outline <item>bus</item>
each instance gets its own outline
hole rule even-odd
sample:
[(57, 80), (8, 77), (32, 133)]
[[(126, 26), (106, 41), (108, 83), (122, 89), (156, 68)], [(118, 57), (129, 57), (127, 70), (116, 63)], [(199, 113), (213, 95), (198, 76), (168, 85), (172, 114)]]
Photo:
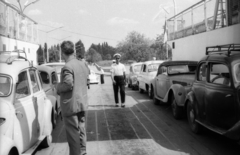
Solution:
[(14, 7), (10, 4), (4, 1), (5, 0), (0, 0), (0, 51), (4, 51), (23, 50), (27, 55), (27, 59), (35, 65), (38, 65), (37, 60), (37, 51), (40, 45), (39, 46), (38, 33), (38, 23), (33, 20), (25, 15), (21, 13)]
[(206, 51), (206, 47), (219, 45), (232, 44), (240, 44), (240, 0), (202, 0), (197, 3), (191, 6), (172, 17), (167, 20), (168, 34), (167, 44), (171, 47), (173, 56), (172, 60), (198, 60), (204, 56)]

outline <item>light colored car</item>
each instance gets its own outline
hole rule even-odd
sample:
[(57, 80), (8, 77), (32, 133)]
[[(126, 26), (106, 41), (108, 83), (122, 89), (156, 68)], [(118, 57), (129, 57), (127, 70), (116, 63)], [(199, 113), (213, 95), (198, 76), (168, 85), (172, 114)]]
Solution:
[(155, 60), (151, 61), (142, 62), (144, 63), (142, 64), (140, 72), (137, 78), (138, 82), (137, 83), (140, 93), (143, 93), (145, 91), (149, 92), (150, 88), (150, 86), (152, 79), (156, 76), (159, 65), (165, 61), (162, 60)]
[[(55, 114), (59, 115), (61, 111), (60, 106), (60, 97), (57, 93), (55, 86), (58, 82), (58, 78), (57, 73), (55, 68), (47, 66), (37, 66), (38, 71), (39, 70), (43, 85), (43, 88), (45, 92), (48, 97), (48, 98), (52, 100), (52, 104), (53, 104)], [(54, 128), (56, 124), (56, 115), (54, 118)], [(54, 95), (54, 99), (53, 97)]]
[(89, 79), (89, 83), (92, 84), (96, 83), (97, 85), (99, 82), (99, 75), (98, 75), (92, 70), (90, 70)]
[(18, 55), (4, 54), (6, 52), (0, 52), (0, 149), (0, 154), (5, 155), (32, 154), (36, 147), (40, 144), (45, 147), (49, 147), (52, 139), (51, 133), (52, 131), (52, 119), (53, 109), (51, 101), (47, 97), (42, 87), (41, 80), (37, 68), (33, 67), (27, 59)]
[(128, 87), (133, 89), (133, 90), (137, 88), (139, 87), (137, 87), (138, 85), (137, 81), (137, 77), (139, 74), (141, 69), (142, 63), (143, 62), (138, 62), (140, 63), (132, 63), (130, 66), (129, 70), (129, 74), (127, 78)]
[(40, 65), (42, 66), (47, 66), (55, 68), (58, 76), (58, 82), (60, 82), (60, 78), (61, 70), (65, 65), (65, 62), (55, 62), (53, 63), (48, 63)]

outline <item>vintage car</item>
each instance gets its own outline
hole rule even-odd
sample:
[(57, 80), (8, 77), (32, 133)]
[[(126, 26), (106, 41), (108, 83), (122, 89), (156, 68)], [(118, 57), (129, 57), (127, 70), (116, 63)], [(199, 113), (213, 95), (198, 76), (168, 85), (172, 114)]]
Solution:
[(206, 56), (199, 61), (196, 73), (196, 78), (192, 85), (191, 91), (188, 94), (185, 106), (186, 107), (188, 120), (191, 130), (196, 133), (200, 132), (203, 126), (215, 132), (225, 136), (231, 139), (240, 140), (240, 84), (240, 45), (231, 44), (229, 45), (215, 46), (206, 48)]
[[(53, 125), (55, 128), (56, 122), (56, 115), (59, 115), (61, 111), (60, 106), (60, 96), (58, 95), (55, 87), (58, 82), (58, 78), (57, 74), (56, 69), (48, 66), (37, 66), (37, 68), (39, 71), (41, 79), (42, 79), (43, 87), (44, 90), (49, 99), (52, 99), (52, 102), (54, 110), (55, 115), (54, 119), (54, 123)], [(51, 98), (54, 97), (53, 99)]]
[(43, 66), (47, 66), (55, 68), (58, 76), (58, 82), (60, 82), (60, 78), (61, 70), (65, 65), (65, 62), (53, 62), (51, 63), (47, 63), (40, 65)]
[(138, 63), (133, 63), (131, 64), (129, 69), (129, 73), (127, 77), (127, 79), (128, 87), (134, 89), (132, 90), (137, 89), (137, 76), (139, 75), (141, 68), (142, 63), (140, 62)]
[(24, 57), (20, 56), (20, 51), (14, 51), (10, 52), (0, 52), (0, 149), (0, 155), (8, 155), (31, 154), (33, 153), (37, 146), (41, 144), (42, 146), (47, 147), (50, 145), (52, 138), (51, 133), (53, 128), (52, 125), (52, 118), (54, 111), (51, 101), (47, 97), (42, 87), (41, 79), (38, 72), (37, 68), (33, 67), (30, 63), (26, 58), (26, 53)]
[(152, 61), (147, 61), (142, 63), (140, 72), (138, 76), (137, 77), (137, 85), (140, 93), (143, 93), (144, 91), (149, 92), (150, 85), (152, 80), (156, 76), (159, 65), (165, 61), (161, 60), (154, 60)]
[(98, 84), (100, 79), (99, 76), (100, 75), (98, 75), (92, 70), (90, 70), (89, 79), (89, 83), (91, 84), (95, 84), (93, 83)]
[(151, 81), (151, 85), (149, 93), (150, 98), (153, 98), (153, 100), (155, 104), (160, 104), (159, 100), (162, 103), (166, 103), (171, 104), (172, 112), (175, 119), (179, 119), (183, 116), (184, 104), (187, 94), (190, 90), (191, 87), (190, 87), (195, 78), (195, 72), (197, 65), (198, 61), (167, 61), (162, 63), (159, 67), (155, 78)]

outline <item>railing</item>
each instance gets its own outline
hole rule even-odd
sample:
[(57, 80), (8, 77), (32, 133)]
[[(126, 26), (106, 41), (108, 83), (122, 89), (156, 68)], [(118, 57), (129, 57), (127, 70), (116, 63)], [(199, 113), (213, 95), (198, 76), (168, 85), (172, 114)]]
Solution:
[[(231, 8), (235, 8), (235, 6), (240, 7), (239, 4), (238, 0), (229, 0), (232, 2), (228, 4), (226, 3), (229, 1), (223, 0), (203, 0), (199, 2), (188, 8), (176, 15), (167, 20), (168, 28), (168, 41), (169, 41), (185, 37), (192, 35), (201, 33), (224, 27), (231, 25), (240, 23), (239, 14), (236, 10), (235, 10)], [(215, 7), (218, 5), (218, 8)]]
[(5, 2), (1, 1), (0, 2), (0, 35), (15, 39), (19, 39), (20, 40), (29, 42), (34, 43), (38, 43), (38, 34), (37, 23), (28, 17), (20, 13), (17, 9), (13, 7), (9, 4)]

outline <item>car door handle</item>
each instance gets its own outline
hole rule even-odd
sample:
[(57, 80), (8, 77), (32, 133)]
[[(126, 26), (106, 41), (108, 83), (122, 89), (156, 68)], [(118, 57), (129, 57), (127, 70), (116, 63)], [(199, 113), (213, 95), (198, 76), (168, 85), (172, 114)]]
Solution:
[(16, 113), (16, 115), (21, 117), (22, 119), (23, 117), (23, 113), (17, 110), (15, 113)]
[(231, 97), (233, 95), (229, 94), (224, 97), (228, 98), (226, 97)]

